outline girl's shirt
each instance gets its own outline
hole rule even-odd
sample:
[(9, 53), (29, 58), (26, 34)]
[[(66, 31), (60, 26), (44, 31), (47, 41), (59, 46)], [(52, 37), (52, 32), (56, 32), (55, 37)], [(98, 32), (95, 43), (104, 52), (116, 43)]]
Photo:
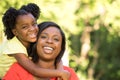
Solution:
[[(2, 80), (34, 80), (34, 78), (31, 73), (30, 73), (17, 63), (14, 63), (9, 70), (5, 76), (4, 76)], [(64, 70), (66, 70), (70, 72), (71, 74), (70, 80), (78, 80), (78, 78), (75, 72), (72, 68), (64, 66)], [(49, 80), (56, 80), (56, 78), (52, 78)]]
[(27, 55), (27, 50), (26, 49), (20, 41), (15, 37), (10, 40), (8, 40), (0, 45), (0, 78), (2, 78), (5, 74), (7, 70), (8, 72), (8, 70), (13, 63), (17, 61), (16, 60), (14, 57), (10, 56), (7, 55), (9, 54), (13, 54), (22, 53)]

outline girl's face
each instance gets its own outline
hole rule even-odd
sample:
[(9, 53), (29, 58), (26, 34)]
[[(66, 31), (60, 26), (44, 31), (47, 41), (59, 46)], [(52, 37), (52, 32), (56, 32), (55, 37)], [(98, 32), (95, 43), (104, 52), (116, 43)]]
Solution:
[(30, 42), (35, 42), (37, 38), (38, 37), (36, 37), (38, 32), (38, 28), (35, 18), (30, 14), (26, 14), (28, 15), (22, 15), (18, 16), (17, 20), (16, 21), (16, 26), (14, 30), (13, 28), (13, 33), (14, 33), (16, 37), (17, 35), (17, 37), (23, 44), (24, 45), (27, 47), (28, 46)]
[(55, 61), (56, 56), (57, 57), (61, 50), (62, 41), (62, 37), (60, 32), (59, 29), (53, 26), (51, 26), (49, 27), (42, 31), (42, 32), (39, 37), (37, 44), (37, 52), (39, 56), (40, 59), (47, 61), (52, 61), (50, 60)]

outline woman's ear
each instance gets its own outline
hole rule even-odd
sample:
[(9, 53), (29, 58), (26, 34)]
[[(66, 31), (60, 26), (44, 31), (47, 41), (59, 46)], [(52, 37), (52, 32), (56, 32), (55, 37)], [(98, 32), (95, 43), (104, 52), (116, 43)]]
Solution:
[(17, 32), (16, 29), (13, 29), (12, 31), (15, 36), (17, 36)]

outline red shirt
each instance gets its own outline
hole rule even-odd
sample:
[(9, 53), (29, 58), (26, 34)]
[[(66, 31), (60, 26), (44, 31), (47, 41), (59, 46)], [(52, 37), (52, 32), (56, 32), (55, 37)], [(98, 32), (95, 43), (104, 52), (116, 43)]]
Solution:
[[(14, 63), (10, 68), (9, 70), (3, 78), (2, 80), (34, 80), (33, 75), (30, 73), (17, 63)], [(78, 78), (74, 70), (71, 68), (64, 66), (64, 69), (70, 72), (71, 74), (70, 80), (78, 80)], [(56, 78), (51, 78), (51, 80), (56, 80)]]

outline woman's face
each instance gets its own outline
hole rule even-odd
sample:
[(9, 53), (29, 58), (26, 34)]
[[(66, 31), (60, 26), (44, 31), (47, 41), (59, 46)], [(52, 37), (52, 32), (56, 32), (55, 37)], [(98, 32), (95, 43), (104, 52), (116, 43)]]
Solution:
[(38, 32), (38, 28), (35, 18), (30, 14), (26, 14), (28, 15), (22, 15), (18, 16), (18, 17), (16, 21), (16, 26), (14, 30), (13, 28), (13, 32), (24, 45), (28, 44), (26, 43), (35, 42), (37, 38), (38, 37), (36, 37)]
[(37, 44), (37, 51), (38, 55), (40, 58), (41, 59), (49, 61), (54, 60), (55, 60), (59, 53), (60, 53), (61, 49), (62, 41), (62, 37), (60, 32), (59, 29), (53, 26), (51, 26), (49, 27), (42, 31), (42, 32), (39, 37)]

